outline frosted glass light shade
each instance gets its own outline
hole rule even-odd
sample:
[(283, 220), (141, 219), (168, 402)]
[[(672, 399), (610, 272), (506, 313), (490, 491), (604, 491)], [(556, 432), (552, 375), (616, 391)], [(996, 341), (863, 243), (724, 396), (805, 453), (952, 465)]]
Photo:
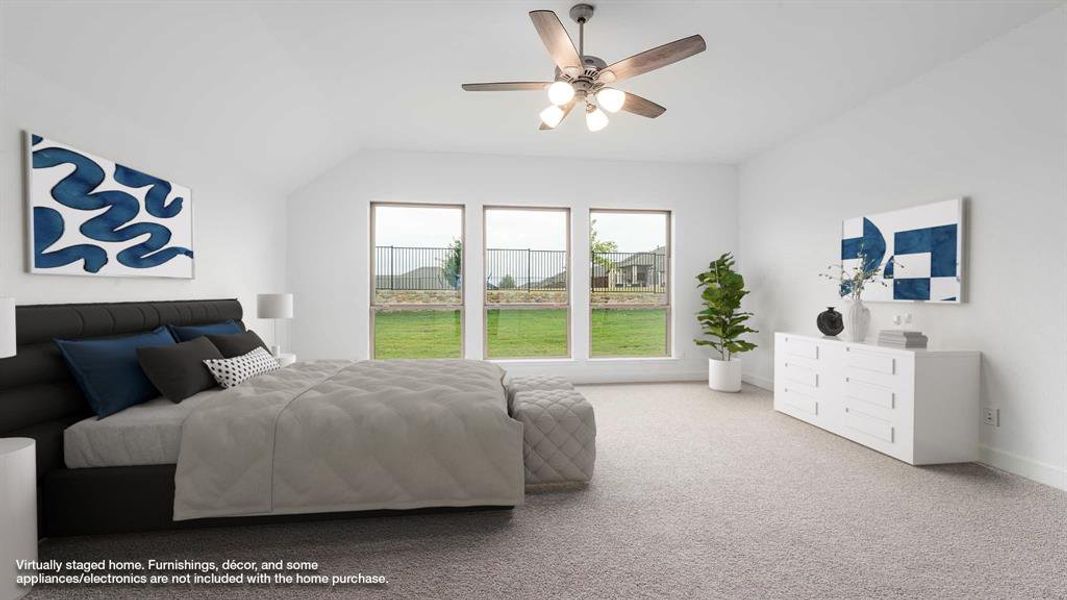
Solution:
[(271, 319), (286, 319), (293, 318), (294, 312), (293, 294), (287, 293), (280, 294), (261, 294), (257, 295), (257, 317)]
[(0, 358), (5, 358), (15, 356), (16, 352), (16, 327), (15, 304), (14, 298), (8, 297), (0, 297)]
[(551, 128), (555, 128), (560, 123), (564, 116), (564, 111), (559, 106), (551, 105), (539, 113), (540, 118), (545, 125)]
[(626, 97), (625, 93), (619, 90), (612, 88), (603, 88), (596, 93), (596, 99), (600, 108), (612, 113), (618, 112), (624, 105)]
[(551, 102), (556, 105), (564, 105), (574, 98), (575, 91), (572, 85), (564, 81), (556, 81), (548, 87), (548, 96)]
[(609, 119), (603, 111), (598, 108), (586, 113), (586, 124), (589, 131), (594, 132), (599, 131), (608, 125)]

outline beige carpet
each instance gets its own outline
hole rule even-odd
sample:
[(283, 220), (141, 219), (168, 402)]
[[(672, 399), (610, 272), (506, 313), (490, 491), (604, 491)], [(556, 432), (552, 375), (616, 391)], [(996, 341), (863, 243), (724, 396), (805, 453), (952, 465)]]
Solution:
[(526, 598), (1067, 598), (1067, 493), (975, 465), (914, 468), (772, 411), (769, 394), (751, 388), (738, 395), (714, 394), (698, 383), (584, 387), (597, 412), (599, 458), (593, 484), (585, 490), (529, 495), (527, 504), (513, 511), (360, 519), (46, 541), (41, 549), (42, 559), (294, 559), (319, 561), (325, 574), (383, 574), (390, 580), (385, 587), (344, 589), (273, 587), (241, 589), (121, 587), (36, 589), (29, 598), (267, 597)]

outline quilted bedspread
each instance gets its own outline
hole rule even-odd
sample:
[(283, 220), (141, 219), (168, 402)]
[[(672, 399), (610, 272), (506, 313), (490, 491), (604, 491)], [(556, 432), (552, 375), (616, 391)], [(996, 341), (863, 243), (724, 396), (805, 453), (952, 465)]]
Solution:
[(208, 517), (430, 507), (522, 504), (524, 491), (523, 426), (508, 416), (501, 368), (481, 361), (442, 360), (438, 361), (319, 361), (299, 363), (252, 379), (222, 393), (195, 409), (184, 422), (175, 482), (174, 520)]

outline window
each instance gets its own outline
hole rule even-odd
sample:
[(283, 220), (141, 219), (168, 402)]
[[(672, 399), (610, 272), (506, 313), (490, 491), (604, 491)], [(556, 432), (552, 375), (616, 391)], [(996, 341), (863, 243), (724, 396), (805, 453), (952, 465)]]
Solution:
[(374, 203), (371, 207), (372, 251), (371, 285), (373, 292), (371, 303), (371, 333), (372, 357), (378, 359), (423, 358), (463, 358), (463, 207), (459, 206)]
[(556, 209), (492, 207), (484, 210), (485, 241), (485, 354), (488, 359), (565, 357), (570, 355), (569, 340), (569, 209)]
[(595, 210), (590, 213), (590, 347), (590, 357), (661, 357), (670, 355), (670, 304), (669, 281), (670, 247), (670, 213), (657, 211), (629, 211)]

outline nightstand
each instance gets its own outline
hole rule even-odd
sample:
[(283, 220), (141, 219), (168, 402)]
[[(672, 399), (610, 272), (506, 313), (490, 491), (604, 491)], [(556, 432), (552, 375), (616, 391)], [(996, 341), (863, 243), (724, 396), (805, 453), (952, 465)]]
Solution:
[[(16, 584), (16, 560), (27, 560), (36, 561), (38, 557), (37, 537), (36, 458), (35, 440), (28, 438), (0, 438), (0, 530), (3, 534), (0, 538), (0, 599), (13, 600), (27, 594), (33, 588)], [(21, 574), (32, 574), (29, 570)]]
[(289, 366), (295, 363), (297, 359), (295, 354), (289, 353), (279, 353), (276, 358), (280, 367), (284, 367)]

